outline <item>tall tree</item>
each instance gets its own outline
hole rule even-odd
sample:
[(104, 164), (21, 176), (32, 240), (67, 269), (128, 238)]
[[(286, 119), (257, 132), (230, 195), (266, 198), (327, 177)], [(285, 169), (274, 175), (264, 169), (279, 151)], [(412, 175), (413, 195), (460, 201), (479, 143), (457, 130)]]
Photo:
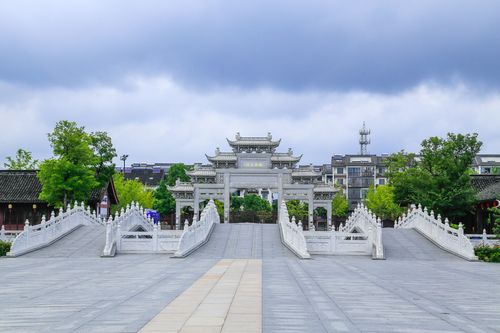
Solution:
[(348, 215), (349, 207), (347, 199), (341, 190), (335, 194), (335, 195), (332, 201), (332, 215), (335, 217), (347, 217)]
[(33, 170), (37, 168), (38, 164), (38, 160), (34, 160), (32, 156), (31, 152), (23, 149), (18, 149), (14, 158), (10, 157), (10, 156), (6, 158), (6, 163), (4, 163), (4, 167), (10, 170)]
[(186, 174), (187, 168), (183, 163), (178, 163), (170, 166), (167, 176), (167, 184), (170, 186), (174, 186), (178, 178), (181, 181), (186, 182), (190, 180), (190, 177)]
[(470, 182), (470, 167), (475, 156), (480, 150), (482, 144), (477, 138), (477, 134), (465, 134), (467, 135), (449, 133), (446, 138), (432, 137), (423, 141), (421, 145), (420, 160), (410, 155), (406, 155), (402, 152), (391, 156), (388, 162), (388, 176), (390, 185), (394, 187), (394, 193), (395, 201), (401, 205), (407, 205), (413, 203), (419, 203), (452, 220), (457, 221), (473, 210), (475, 200), (475, 193)]
[(90, 134), (90, 146), (93, 152), (94, 156), (93, 169), (94, 167), (96, 178), (100, 185), (101, 186), (105, 186), (111, 179), (115, 172), (115, 165), (112, 160), (117, 156), (115, 147), (113, 147), (112, 140), (106, 132), (98, 131)]
[(368, 209), (369, 209), (377, 216), (384, 220), (389, 219), (394, 220), (402, 213), (403, 209), (395, 202), (394, 197), (394, 190), (392, 186), (388, 185), (380, 185), (376, 188), (372, 185), (369, 189), (366, 196), (365, 203)]
[(57, 207), (66, 206), (68, 202), (88, 200), (91, 191), (99, 185), (98, 181), (95, 178), (95, 172), (92, 167), (94, 162), (94, 156), (90, 145), (91, 141), (89, 135), (85, 132), (84, 127), (79, 127), (76, 123), (67, 121), (60, 121), (56, 125), (52, 133), (48, 134), (49, 141), (53, 150), (54, 158), (43, 161), (40, 165), (40, 170), (38, 177), (42, 185), (42, 190), (40, 194), (40, 199), (47, 201), (50, 205)]
[(167, 186), (167, 182), (164, 178), (160, 183), (158, 187), (153, 193), (153, 208), (158, 211), (162, 215), (172, 214), (175, 210), (176, 205), (174, 196), (168, 190)]
[(136, 180), (125, 180), (122, 173), (116, 173), (113, 177), (116, 191), (119, 198), (120, 199), (119, 204), (113, 207), (113, 213), (125, 207), (129, 204), (133, 202), (138, 202), (142, 207), (147, 208), (152, 208), (154, 200), (153, 197), (153, 192), (146, 189), (146, 187), (140, 182)]

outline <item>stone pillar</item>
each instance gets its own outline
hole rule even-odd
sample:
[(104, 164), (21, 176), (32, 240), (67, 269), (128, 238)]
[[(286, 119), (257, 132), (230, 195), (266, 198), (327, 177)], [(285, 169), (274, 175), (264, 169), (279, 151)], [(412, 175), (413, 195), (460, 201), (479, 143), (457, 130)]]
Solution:
[(224, 173), (224, 223), (229, 223), (230, 202), (230, 176), (228, 172)]
[(280, 210), (281, 204), (284, 200), (283, 185), (283, 174), (279, 172), (278, 177), (278, 215), (277, 217), (279, 221), (280, 217), (280, 213), (281, 209)]
[(314, 205), (313, 189), (312, 188), (308, 194), (308, 221), (309, 225), (314, 223), (313, 219)]
[(178, 200), (176, 200), (176, 212), (175, 216), (176, 216), (175, 228), (176, 230), (180, 230), (180, 226), (181, 212), (181, 208), (180, 204)]
[(272, 206), (273, 200), (273, 195), (270, 188), (268, 188), (268, 200), (270, 205)]
[(261, 199), (262, 197), (262, 188), (259, 188), (258, 191), (258, 195)]
[(329, 201), (329, 204), (327, 206), (327, 229), (330, 230), (332, 229), (332, 208), (331, 201)]
[(194, 190), (194, 199), (193, 208), (194, 212), (193, 221), (195, 218), (198, 222), (199, 218), (199, 189), (195, 187)]

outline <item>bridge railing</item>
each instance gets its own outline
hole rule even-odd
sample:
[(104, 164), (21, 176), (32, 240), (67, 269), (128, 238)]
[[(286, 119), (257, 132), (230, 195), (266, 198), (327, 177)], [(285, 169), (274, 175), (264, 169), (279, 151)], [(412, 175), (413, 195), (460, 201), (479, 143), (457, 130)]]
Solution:
[(362, 204), (358, 204), (358, 205), (346, 221), (346, 223), (339, 228), (340, 233), (350, 233), (357, 232), (366, 234), (373, 259), (384, 259), (384, 251), (382, 235), (382, 224), (380, 218), (377, 218), (367, 207)]
[(12, 241), (23, 231), (21, 230), (6, 230), (4, 225), (2, 225), (0, 229), (0, 241), (12, 243)]
[(213, 200), (210, 200), (206, 207), (202, 211), (199, 221), (194, 220), (191, 226), (184, 224), (184, 229), (180, 238), (178, 248), (174, 255), (176, 257), (185, 257), (194, 251), (208, 241), (215, 224), (220, 222), (220, 218)]
[(95, 223), (98, 224), (103, 224), (100, 218), (90, 211), (90, 207), (85, 208), (83, 204), (79, 205), (75, 202), (73, 209), (68, 205), (65, 212), (61, 207), (57, 216), (52, 212), (49, 221), (43, 216), (40, 224), (34, 225), (30, 225), (27, 219), (25, 223), (24, 230), (13, 240), (10, 252), (6, 255), (11, 256), (19, 256), (24, 254), (41, 248), (51, 244), (82, 225)]
[(483, 229), (483, 233), (481, 234), (466, 234), (465, 236), (470, 240), (474, 247), (483, 246), (500, 246), (500, 239), (497, 235), (493, 234), (487, 234), (485, 229)]
[(300, 221), (297, 225), (294, 217), (290, 219), (286, 204), (283, 200), (280, 207), (280, 212), (279, 216), (278, 221), (279, 226), (283, 244), (289, 248), (292, 252), (302, 259), (307, 259), (311, 257), (308, 251), (307, 246), (306, 240), (304, 236), (302, 224)]
[(440, 247), (456, 255), (468, 260), (477, 260), (474, 251), (474, 247), (468, 237), (464, 235), (463, 225), (460, 223), (457, 229), (450, 227), (447, 217), (443, 222), (440, 214), (436, 217), (433, 211), (428, 212), (427, 208), (422, 208), (421, 204), (418, 206), (412, 205), (408, 212), (395, 221), (394, 228), (413, 228)]
[[(135, 202), (132, 202), (115, 214), (115, 217), (110, 216), (106, 224), (106, 242), (102, 252), (102, 256), (106, 257), (115, 255), (117, 251), (127, 252), (128, 248), (127, 244), (132, 248), (131, 252), (150, 252), (150, 249), (155, 247), (150, 244), (145, 244), (147, 239), (152, 239), (153, 232), (158, 233), (158, 230), (152, 219), (147, 216), (145, 209)], [(131, 232), (136, 232), (141, 233), (142, 238), (133, 238), (126, 234)], [(129, 242), (123, 241), (124, 238), (131, 240)], [(142, 241), (134, 241), (134, 239)], [(144, 246), (140, 247), (142, 243)]]

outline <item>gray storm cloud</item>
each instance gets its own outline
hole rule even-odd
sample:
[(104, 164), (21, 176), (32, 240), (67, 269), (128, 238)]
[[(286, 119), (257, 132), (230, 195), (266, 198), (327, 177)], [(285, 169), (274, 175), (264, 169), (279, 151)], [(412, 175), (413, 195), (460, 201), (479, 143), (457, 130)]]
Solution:
[(30, 85), (91, 85), (97, 82), (119, 82), (124, 75), (167, 75), (184, 84), (207, 90), (219, 85), (249, 88), (266, 86), (284, 90), (365, 90), (385, 92), (404, 90), (429, 80), (447, 82), (457, 79), (496, 88), (500, 82), (500, 37), (500, 2), (487, 0), (478, 2), (449, 0), (439, 1), (267, 1), (112, 1), (21, 1), (0, 3), (0, 39), (3, 43), (0, 73), (3, 80)]

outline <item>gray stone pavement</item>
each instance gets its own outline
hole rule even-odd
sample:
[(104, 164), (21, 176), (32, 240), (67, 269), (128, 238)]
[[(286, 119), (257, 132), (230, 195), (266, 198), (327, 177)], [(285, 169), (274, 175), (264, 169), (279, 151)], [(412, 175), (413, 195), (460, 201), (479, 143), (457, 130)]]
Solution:
[(65, 251), (62, 242), (58, 251), (47, 250), (27, 256), (0, 259), (0, 332), (137, 332), (177, 296), (190, 286), (221, 258), (262, 258), (263, 310), (263, 332), (270, 332), (496, 332), (500, 332), (500, 265), (465, 261), (443, 252), (412, 230), (401, 230), (384, 229), (387, 260), (375, 261), (367, 257), (354, 257), (315, 256), (310, 260), (299, 260), (280, 244), (277, 225), (243, 224), (217, 225), (211, 240), (197, 252), (185, 259), (172, 259), (165, 255), (119, 255), (114, 258), (98, 258), (91, 242), (82, 241), (76, 248), (88, 248), (85, 255), (79, 251)]

